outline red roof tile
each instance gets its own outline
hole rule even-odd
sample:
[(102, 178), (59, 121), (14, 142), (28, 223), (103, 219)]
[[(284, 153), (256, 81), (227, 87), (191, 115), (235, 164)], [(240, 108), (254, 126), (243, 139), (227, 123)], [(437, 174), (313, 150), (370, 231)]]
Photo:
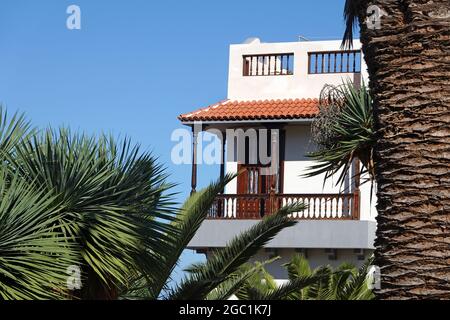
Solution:
[(312, 118), (318, 113), (318, 107), (319, 103), (318, 99), (283, 99), (284, 100), (236, 101), (226, 100), (210, 106), (189, 113), (183, 114), (177, 118), (183, 122), (202, 121), (231, 121), (254, 120), (284, 120)]

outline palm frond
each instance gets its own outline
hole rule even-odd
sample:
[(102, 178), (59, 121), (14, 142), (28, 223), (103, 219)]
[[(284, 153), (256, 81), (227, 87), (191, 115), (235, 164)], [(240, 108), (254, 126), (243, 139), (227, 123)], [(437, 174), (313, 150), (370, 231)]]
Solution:
[(336, 269), (334, 271), (330, 278), (330, 293), (333, 299), (334, 300), (341, 299), (341, 294), (343, 290), (344, 286), (346, 286), (348, 282), (352, 280), (352, 277), (356, 276), (357, 271), (353, 265), (349, 263), (343, 263)]
[(343, 16), (344, 16), (345, 29), (343, 38), (341, 48), (346, 48), (350, 49), (353, 45), (354, 31), (357, 25), (359, 17), (360, 12), (364, 1), (358, 0), (346, 0), (344, 7), (344, 12)]
[(186, 201), (179, 212), (176, 219), (172, 223), (173, 228), (167, 240), (167, 249), (160, 252), (160, 258), (163, 262), (162, 273), (164, 274), (151, 284), (154, 299), (158, 298), (171, 275), (178, 262), (179, 258), (205, 219), (217, 196), (224, 188), (236, 175), (228, 174), (223, 179), (211, 184), (205, 189), (190, 196)]
[[(103, 287), (105, 291), (116, 291), (129, 285), (130, 277), (143, 274), (147, 277), (156, 278), (161, 272), (162, 263), (158, 253), (166, 249), (164, 241), (172, 228), (169, 221), (173, 221), (172, 204), (168, 197), (167, 192), (172, 185), (165, 183), (166, 175), (163, 169), (150, 154), (139, 152), (138, 146), (132, 146), (128, 139), (118, 144), (106, 136), (98, 138), (75, 134), (64, 128), (57, 131), (50, 129), (17, 145), (14, 154), (9, 160), (12, 169), (24, 179), (38, 190), (44, 190), (54, 195), (56, 203), (62, 207), (57, 219), (60, 230), (68, 239), (74, 239), (81, 255), (83, 275), (91, 277), (89, 283), (94, 287)], [(90, 288), (85, 286), (81, 295), (87, 298), (92, 298)]]
[(308, 276), (312, 274), (312, 270), (307, 259), (302, 255), (300, 254), (296, 254), (292, 256), (291, 260), (287, 263), (283, 265), (286, 269), (288, 273), (289, 278), (292, 279), (302, 276)]
[(235, 237), (225, 248), (216, 251), (204, 264), (202, 269), (186, 278), (170, 293), (169, 298), (178, 300), (183, 299), (204, 299), (206, 295), (223, 282), (243, 264), (245, 263), (284, 228), (294, 225), (296, 222), (289, 218), (287, 214), (300, 211), (304, 209), (304, 205), (295, 205), (282, 208), (278, 213), (265, 218), (248, 230)]
[(331, 278), (333, 274), (333, 269), (329, 266), (323, 266), (318, 268), (313, 271), (313, 275), (318, 276), (318, 280), (309, 287), (308, 286), (307, 295), (303, 298), (306, 300), (334, 300), (332, 288), (330, 286)]
[(370, 279), (368, 277), (368, 270), (373, 261), (373, 258), (369, 258), (361, 267), (356, 274), (353, 275), (345, 284), (339, 292), (339, 298), (345, 300), (370, 300), (374, 298), (374, 295), (368, 284)]
[[(313, 272), (308, 261), (304, 256), (299, 254), (295, 254), (288, 263), (282, 265), (287, 269), (289, 279), (292, 280), (302, 277), (312, 276)], [(301, 290), (296, 293), (298, 300), (303, 300), (308, 296), (308, 292), (309, 286)]]
[(191, 273), (196, 273), (201, 272), (202, 269), (204, 264), (200, 262), (196, 263), (193, 263), (183, 269), (184, 272)]
[(15, 174), (11, 174), (6, 165), (1, 165), (0, 170), (0, 289), (0, 300), (60, 299), (69, 296), (67, 285), (68, 276), (67, 272), (68, 266), (77, 266), (80, 262), (74, 245), (68, 242), (58, 230), (58, 223), (57, 218), (59, 208), (53, 204), (54, 196), (46, 191), (37, 191)]
[(0, 153), (5, 154), (9, 154), (13, 152), (16, 145), (22, 141), (28, 139), (36, 130), (32, 127), (30, 122), (26, 119), (24, 114), (16, 113), (11, 117), (9, 117), (6, 108), (0, 105)]
[[(318, 277), (317, 281), (299, 292), (294, 292), (290, 297), (301, 300), (368, 300), (373, 299), (373, 295), (367, 284), (369, 280), (367, 274), (368, 265), (372, 262), (369, 259), (358, 271), (353, 264), (347, 263), (343, 263), (335, 269), (329, 266), (321, 266), (310, 273)], [(290, 279), (296, 279), (298, 274), (304, 273), (296, 271), (301, 260), (297, 257), (294, 257), (291, 262), (285, 265), (288, 268), (290, 268)], [(307, 260), (303, 258), (302, 264), (307, 264)], [(308, 268), (303, 267), (309, 274)]]
[(312, 275), (310, 276), (304, 276), (293, 279), (288, 281), (274, 289), (264, 293), (259, 290), (259, 294), (253, 297), (256, 300), (292, 300), (297, 298), (293, 294), (302, 290), (315, 283), (320, 280), (321, 275)]
[(342, 186), (349, 173), (354, 161), (360, 161), (362, 165), (360, 171), (354, 174), (361, 176), (367, 173), (369, 177), (369, 181), (374, 182), (374, 166), (373, 151), (375, 140), (374, 123), (372, 109), (372, 100), (364, 83), (360, 89), (356, 89), (350, 81), (340, 86), (325, 86), (322, 92), (320, 101), (321, 105), (319, 115), (314, 121), (312, 127), (313, 138), (320, 149), (307, 155), (317, 163), (310, 166), (304, 176), (309, 177), (324, 174), (326, 180), (337, 175), (336, 184)]
[(232, 275), (225, 281), (207, 295), (206, 300), (226, 300), (241, 290), (245, 286), (247, 281), (264, 271), (264, 266), (273, 262), (279, 259), (281, 257), (276, 257), (261, 263), (256, 263), (253, 265), (243, 265), (236, 273)]
[[(248, 279), (243, 284), (236, 292), (236, 297), (241, 300), (258, 300), (262, 296), (276, 289), (278, 285), (276, 281), (272, 275), (263, 268), (260, 268), (258, 272), (253, 275)], [(261, 264), (256, 261), (255, 266), (259, 266)]]

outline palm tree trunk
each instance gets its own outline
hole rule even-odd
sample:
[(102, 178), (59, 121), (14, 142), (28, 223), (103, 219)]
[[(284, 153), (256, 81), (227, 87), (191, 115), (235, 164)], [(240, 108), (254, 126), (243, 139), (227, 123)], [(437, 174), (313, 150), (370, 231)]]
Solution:
[(85, 267), (86, 273), (86, 277), (84, 281), (84, 284), (81, 290), (76, 290), (73, 294), (73, 298), (81, 300), (116, 300), (119, 298), (119, 294), (118, 290), (112, 282), (108, 285), (104, 283), (93, 269), (87, 266)]
[[(450, 299), (450, 53), (450, 15), (449, 0), (384, 0), (372, 1), (362, 0), (358, 10), (363, 48), (370, 75), (370, 88), (374, 98), (374, 108), (378, 139), (376, 150), (376, 164), (378, 225), (375, 256), (375, 264), (381, 267), (381, 289), (375, 291), (379, 299)], [(380, 29), (368, 28), (366, 21), (368, 5), (376, 5), (388, 15), (380, 17)]]

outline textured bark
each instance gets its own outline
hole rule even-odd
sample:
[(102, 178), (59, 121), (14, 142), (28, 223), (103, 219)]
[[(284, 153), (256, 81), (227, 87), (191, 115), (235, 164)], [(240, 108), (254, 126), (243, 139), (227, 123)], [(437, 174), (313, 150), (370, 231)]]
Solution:
[[(360, 11), (361, 38), (370, 76), (370, 88), (373, 95), (378, 141), (376, 147), (376, 164), (378, 225), (375, 256), (375, 264), (381, 267), (381, 289), (375, 291), (379, 299), (450, 299), (450, 13), (449, 0), (388, 0), (372, 1), (362, 0)], [(371, 5), (376, 5), (388, 14), (381, 18), (381, 30), (371, 30), (363, 23), (367, 16), (366, 9)]]

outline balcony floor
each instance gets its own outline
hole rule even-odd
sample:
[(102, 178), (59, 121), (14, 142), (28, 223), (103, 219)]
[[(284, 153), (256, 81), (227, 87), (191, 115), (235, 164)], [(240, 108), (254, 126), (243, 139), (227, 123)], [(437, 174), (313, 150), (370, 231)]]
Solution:
[[(270, 248), (322, 248), (345, 249), (374, 249), (374, 243), (376, 227), (376, 221), (338, 220), (300, 220), (297, 224), (292, 227), (283, 230), (265, 247)], [(206, 220), (202, 225), (188, 247), (192, 249), (217, 248), (225, 247), (227, 243), (236, 235), (258, 223), (258, 220)]]

